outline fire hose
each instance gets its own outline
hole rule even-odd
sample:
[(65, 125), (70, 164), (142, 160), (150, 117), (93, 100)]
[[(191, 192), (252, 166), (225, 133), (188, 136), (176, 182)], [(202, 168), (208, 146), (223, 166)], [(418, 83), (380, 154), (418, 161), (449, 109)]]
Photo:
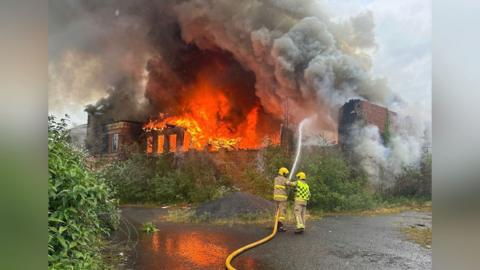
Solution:
[(275, 222), (272, 233), (266, 237), (261, 239), (257, 241), (244, 246), (238, 249), (233, 252), (227, 257), (225, 265), (226, 265), (226, 269), (231, 270), (237, 270), (231, 265), (231, 261), (237, 256), (243, 252), (267, 242), (274, 238), (277, 232), (279, 214), (279, 210), (278, 208), (276, 214), (275, 218)]

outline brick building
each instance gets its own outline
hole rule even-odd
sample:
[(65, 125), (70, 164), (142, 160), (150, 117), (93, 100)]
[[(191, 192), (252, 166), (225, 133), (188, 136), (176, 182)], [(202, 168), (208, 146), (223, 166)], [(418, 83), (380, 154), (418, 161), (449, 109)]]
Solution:
[(87, 128), (87, 138), (93, 138), (93, 143), (87, 144), (87, 149), (93, 154), (111, 157), (117, 157), (121, 154), (121, 150), (127, 147), (136, 147), (141, 145), (142, 124), (141, 122), (127, 121), (118, 121), (96, 127)]
[(119, 121), (105, 125), (106, 147), (106, 154), (113, 155), (119, 155), (121, 148), (127, 147), (135, 144), (136, 143), (141, 144), (140, 137), (142, 133), (142, 123), (138, 122), (128, 121)]
[(381, 136), (385, 135), (386, 128), (395, 129), (393, 124), (396, 117), (395, 113), (390, 111), (386, 108), (363, 100), (356, 99), (352, 99), (342, 106), (339, 113), (338, 136), (339, 144), (343, 145), (347, 143), (350, 129), (354, 124), (367, 125), (373, 125), (378, 127)]
[[(113, 121), (104, 117), (100, 110), (87, 110), (88, 114), (88, 123), (86, 129), (86, 140), (82, 139), (86, 144), (86, 148), (94, 155), (112, 157), (121, 157), (122, 149), (130, 147), (129, 152), (144, 152), (153, 155), (171, 152), (186, 152), (193, 148), (190, 135), (184, 128), (174, 125), (168, 124), (162, 129), (143, 130), (144, 122), (128, 121), (123, 120), (119, 121)], [(333, 140), (328, 140), (327, 145), (336, 144), (337, 140), (341, 146), (345, 145), (349, 140), (349, 136), (351, 127), (356, 124), (365, 125), (371, 124), (377, 126), (382, 136), (384, 135), (387, 127), (395, 130), (394, 122), (396, 114), (381, 106), (373, 104), (367, 101), (356, 99), (352, 99), (342, 106), (339, 113), (338, 128), (338, 137), (333, 134), (321, 134), (325, 139), (334, 138)], [(280, 145), (288, 152), (293, 152), (296, 141), (294, 131), (284, 125), (280, 126)], [(136, 148), (129, 146), (136, 145)], [(208, 146), (204, 150), (209, 150)]]
[(147, 154), (158, 154), (170, 152), (182, 152), (190, 150), (190, 139), (189, 135), (184, 128), (178, 126), (167, 124), (166, 127), (161, 130), (151, 130), (146, 132), (146, 150)]

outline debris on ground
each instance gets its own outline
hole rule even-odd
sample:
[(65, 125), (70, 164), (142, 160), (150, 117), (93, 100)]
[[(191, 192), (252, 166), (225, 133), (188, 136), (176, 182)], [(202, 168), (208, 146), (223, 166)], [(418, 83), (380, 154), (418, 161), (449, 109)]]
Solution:
[(252, 216), (266, 214), (270, 214), (274, 212), (275, 208), (274, 202), (262, 198), (245, 192), (232, 192), (219, 199), (214, 200), (200, 205), (196, 208), (195, 213), (196, 216), (206, 216), (213, 219), (220, 219), (231, 218), (241, 216)]

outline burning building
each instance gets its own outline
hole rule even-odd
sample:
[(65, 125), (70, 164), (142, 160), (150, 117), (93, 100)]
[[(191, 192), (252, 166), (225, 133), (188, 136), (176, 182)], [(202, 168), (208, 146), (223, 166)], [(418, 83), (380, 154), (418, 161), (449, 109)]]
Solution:
[(99, 156), (116, 157), (121, 155), (122, 150), (126, 150), (129, 147), (128, 151), (137, 151), (142, 148), (142, 124), (143, 123), (129, 120), (113, 120), (105, 117), (105, 116), (101, 109), (93, 106), (88, 106), (85, 111), (88, 113), (88, 120), (86, 130), (85, 147), (91, 154)]
[[(161, 119), (149, 120), (144, 122), (126, 121), (116, 121), (99, 124), (103, 116), (101, 112), (90, 109), (87, 133), (87, 147), (92, 153), (110, 156), (116, 156), (120, 153), (120, 149), (132, 145), (136, 145), (135, 151), (142, 151), (148, 154), (159, 154), (171, 152), (184, 152), (192, 150), (207, 151), (250, 149), (257, 149), (267, 144), (280, 144), (289, 152), (294, 148), (294, 132), (283, 124), (278, 125), (277, 132), (271, 132), (269, 137), (265, 133), (262, 141), (259, 136), (249, 137), (256, 132), (254, 122), (257, 116), (255, 111), (248, 115), (243, 125), (247, 125), (245, 130), (236, 134), (224, 126), (209, 122), (208, 118), (203, 118), (211, 107), (207, 106), (206, 109), (197, 109), (200, 115), (198, 119), (190, 115), (185, 116), (165, 117)], [(373, 125), (377, 127), (382, 137), (388, 129), (394, 128), (393, 124), (396, 114), (381, 106), (360, 99), (352, 99), (340, 108), (338, 123), (338, 143), (343, 146), (348, 142), (351, 128), (356, 124), (365, 125)], [(218, 121), (218, 111), (213, 111), (213, 120)]]
[[(141, 150), (154, 154), (174, 151), (232, 149), (259, 149), (267, 141), (279, 143), (291, 149), (295, 127), (305, 119), (312, 119), (304, 132), (306, 136), (324, 133), (330, 143), (346, 143), (350, 127), (357, 126), (353, 152), (359, 159), (372, 161), (362, 164), (372, 179), (378, 179), (378, 170), (401, 171), (402, 166), (418, 163), (423, 140), (424, 123), (414, 121), (404, 126), (409, 112), (396, 107), (402, 125), (401, 132), (396, 132), (392, 144), (383, 144), (378, 131), (383, 134), (392, 114), (385, 107), (400, 99), (389, 87), (386, 78), (375, 76), (370, 52), (377, 48), (374, 17), (371, 12), (361, 12), (349, 18), (333, 18), (320, 1), (268, 1), (246, 0), (242, 1), (178, 0), (86, 1), (59, 1), (54, 6), (52, 24), (58, 27), (52, 32), (52, 60), (49, 64), (49, 85), (51, 89), (52, 105), (95, 103), (86, 109), (89, 113), (86, 146), (94, 154), (113, 154), (128, 143), (138, 144)], [(291, 124), (280, 127), (287, 114)], [(314, 138), (307, 144), (316, 146), (321, 141)], [(285, 110), (287, 99), (289, 109)]]
[(89, 138), (86, 145), (88, 150), (95, 155), (100, 155), (108, 157), (119, 157), (122, 153), (122, 151), (136, 152), (143, 148), (142, 133), (142, 123), (122, 120), (103, 125), (99, 130), (91, 126), (87, 127), (87, 138)]
[[(141, 133), (140, 140), (129, 140), (125, 142), (137, 142), (147, 153), (154, 154), (169, 152), (179, 152), (191, 150), (201, 150), (216, 151), (220, 149), (232, 150), (245, 149), (257, 149), (266, 144), (279, 144), (280, 137), (281, 118), (268, 112), (255, 93), (255, 77), (253, 73), (245, 70), (230, 54), (220, 51), (201, 51), (197, 48), (188, 47), (178, 64), (166, 67), (153, 57), (146, 66), (149, 76), (145, 89), (146, 104), (128, 104), (134, 97), (128, 95), (117, 98), (126, 105), (112, 104), (112, 100), (102, 99), (96, 105), (87, 106), (89, 131), (87, 137), (87, 148), (94, 153), (111, 153), (116, 151), (116, 131), (110, 132), (109, 124), (117, 122), (127, 122), (120, 118), (128, 112), (133, 115), (142, 109), (141, 113), (129, 119), (129, 123), (136, 122), (135, 127), (128, 127), (129, 138), (137, 137)], [(178, 79), (166, 78), (164, 73), (173, 68), (182, 69), (176, 71)], [(120, 96), (119, 91), (129, 86), (120, 85), (115, 88), (115, 95)]]
[(93, 120), (99, 116), (89, 115), (89, 123), (87, 129), (87, 134), (86, 147), (94, 155), (117, 157), (121, 154), (121, 149), (126, 149), (129, 151), (141, 151), (150, 154), (159, 154), (173, 152), (186, 152), (191, 150), (206, 151), (217, 151), (221, 149), (228, 150), (240, 150), (257, 149), (265, 145), (272, 144), (277, 144), (281, 141), (279, 136), (283, 137), (282, 144), (292, 145), (293, 139), (293, 133), (284, 131), (283, 133), (279, 130), (278, 134), (274, 134), (270, 137), (264, 137), (262, 141), (242, 142), (242, 137), (235, 138), (223, 137), (209, 137), (195, 121), (189, 122), (176, 121), (170, 122), (171, 118), (167, 118), (163, 120), (151, 120), (144, 122), (126, 121), (124, 120), (101, 124), (97, 123), (98, 119)]
[(163, 128), (159, 129), (152, 128), (148, 128), (145, 130), (146, 134), (146, 153), (149, 154), (165, 153), (172, 152), (182, 152), (190, 150), (190, 138), (185, 128), (167, 123)]

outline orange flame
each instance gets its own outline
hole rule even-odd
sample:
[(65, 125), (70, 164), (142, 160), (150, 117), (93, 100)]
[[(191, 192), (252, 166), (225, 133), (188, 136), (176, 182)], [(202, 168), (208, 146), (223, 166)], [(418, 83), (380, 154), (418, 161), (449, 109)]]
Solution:
[(214, 151), (222, 148), (227, 149), (255, 149), (260, 147), (262, 138), (266, 134), (261, 134), (257, 129), (259, 118), (260, 105), (255, 105), (247, 114), (245, 119), (235, 120), (235, 108), (233, 108), (227, 96), (229, 89), (223, 89), (217, 85), (215, 83), (206, 72), (200, 72), (197, 77), (196, 83), (184, 92), (188, 93), (185, 96), (180, 105), (182, 109), (178, 115), (151, 120), (144, 125), (144, 131), (159, 130), (163, 130), (167, 124), (172, 124), (178, 126), (183, 127), (189, 135), (190, 140), (189, 143), (190, 147), (200, 150), (207, 148)]

